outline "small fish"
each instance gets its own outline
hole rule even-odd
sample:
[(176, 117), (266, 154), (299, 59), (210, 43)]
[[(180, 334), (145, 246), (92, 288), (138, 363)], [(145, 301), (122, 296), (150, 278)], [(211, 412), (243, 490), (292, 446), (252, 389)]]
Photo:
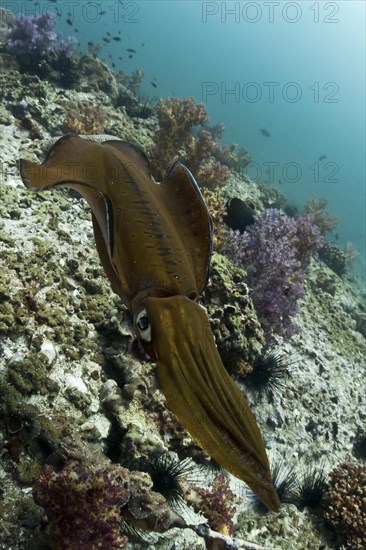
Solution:
[(116, 66), (114, 62), (111, 63), (111, 64), (114, 69)]
[(101, 10), (100, 15), (102, 15), (106, 14), (106, 11), (102, 11)]
[(106, 34), (109, 36), (111, 36), (110, 32), (107, 31)]
[(73, 23), (72, 22), (70, 18), (67, 18), (66, 21), (67, 24), (71, 26), (72, 26)]
[(86, 44), (90, 47), (94, 45), (95, 44), (91, 41), (90, 41)]
[(326, 159), (327, 157), (328, 156), (324, 154), (322, 155), (318, 158), (318, 162), (319, 162)]
[(79, 33), (79, 30), (76, 28), (74, 28), (74, 32)]
[(151, 85), (155, 88), (157, 88), (157, 86), (155, 82), (151, 81)]
[(282, 184), (282, 180), (280, 179), (278, 179), (278, 183), (281, 184)]
[(339, 240), (339, 236), (337, 232), (335, 235), (335, 239), (338, 241)]
[(133, 48), (129, 48), (125, 51), (132, 53), (137, 53), (136, 50), (132, 49)]
[(132, 59), (130, 58), (133, 58), (133, 56), (134, 55), (130, 54), (129, 53), (128, 58)]
[(270, 133), (265, 128), (261, 128), (263, 129), (260, 129), (261, 134), (266, 137), (270, 137)]
[(110, 40), (108, 38), (104, 37), (101, 39), (106, 43), (110, 43)]
[(113, 40), (117, 41), (121, 41), (121, 38), (119, 36), (115, 36), (114, 35)]

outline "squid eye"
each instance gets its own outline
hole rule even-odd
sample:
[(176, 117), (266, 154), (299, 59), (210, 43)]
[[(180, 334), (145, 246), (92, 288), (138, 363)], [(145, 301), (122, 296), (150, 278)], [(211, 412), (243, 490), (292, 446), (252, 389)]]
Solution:
[(151, 329), (149, 321), (147, 314), (146, 309), (143, 309), (137, 314), (135, 322), (138, 334), (142, 341), (146, 342), (150, 342), (151, 340)]

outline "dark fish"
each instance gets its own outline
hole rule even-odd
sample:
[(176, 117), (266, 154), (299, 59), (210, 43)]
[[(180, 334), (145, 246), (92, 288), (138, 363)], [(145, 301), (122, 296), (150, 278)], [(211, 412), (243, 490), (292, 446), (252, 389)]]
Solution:
[(107, 37), (106, 39), (104, 36), (102, 40), (106, 43), (110, 43), (110, 41)]
[(91, 41), (90, 41), (86, 44), (90, 47), (94, 45), (95, 44)]
[(270, 133), (265, 128), (261, 128), (263, 129), (260, 129), (260, 133), (261, 132), (263, 136), (268, 137), (270, 137)]
[(107, 31), (106, 34), (109, 36), (111, 36), (110, 32)]
[(114, 35), (113, 40), (117, 41), (121, 41), (121, 38), (119, 36), (115, 36)]
[(132, 49), (133, 48), (129, 48), (125, 51), (132, 53), (137, 53), (136, 50)]
[(133, 56), (134, 55), (130, 54), (129, 53), (128, 58), (133, 58)]
[(79, 33), (79, 30), (76, 28), (74, 28), (74, 32)]
[(226, 225), (228, 225), (231, 229), (240, 231), (240, 233), (243, 233), (246, 227), (253, 224), (255, 221), (255, 212), (252, 204), (245, 203), (245, 202), (238, 198), (231, 198), (226, 204), (226, 214), (223, 219)]
[(106, 11), (102, 11), (101, 10), (100, 15), (102, 15), (106, 14)]
[(111, 64), (114, 69), (115, 67), (115, 63), (112, 62)]
[(327, 157), (328, 156), (324, 154), (322, 155), (318, 158), (318, 160), (319, 162), (326, 159)]
[(151, 81), (151, 85), (155, 88), (157, 88), (157, 86), (155, 82)]
[(72, 22), (70, 18), (67, 18), (66, 21), (67, 24), (71, 26), (72, 26), (73, 23)]

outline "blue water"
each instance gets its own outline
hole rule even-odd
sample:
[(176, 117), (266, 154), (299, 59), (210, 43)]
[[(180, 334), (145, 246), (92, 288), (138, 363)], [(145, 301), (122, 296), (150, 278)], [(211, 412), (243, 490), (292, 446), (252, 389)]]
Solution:
[[(254, 162), (246, 171), (255, 180), (273, 184), (287, 196), (291, 203), (301, 206), (312, 196), (325, 196), (328, 200), (327, 210), (341, 219), (337, 231), (340, 247), (350, 240), (359, 251), (356, 268), (357, 276), (365, 278), (365, 2), (348, 0), (335, 2), (204, 2), (187, 0), (122, 2), (106, 0), (99, 2), (2, 2), (5, 7), (30, 13), (48, 9), (59, 14), (59, 29), (78, 38), (81, 50), (86, 50), (88, 40), (104, 44), (99, 57), (128, 73), (141, 67), (145, 74), (142, 90), (147, 97), (190, 96), (205, 102), (212, 124), (223, 122), (225, 126), (224, 142), (241, 144), (250, 152)], [(112, 36), (121, 31), (121, 42), (103, 43), (107, 30)], [(135, 49), (137, 53), (128, 58), (127, 48)], [(261, 129), (267, 130), (269, 137), (262, 134)], [(72, 26), (65, 21), (71, 18)]]

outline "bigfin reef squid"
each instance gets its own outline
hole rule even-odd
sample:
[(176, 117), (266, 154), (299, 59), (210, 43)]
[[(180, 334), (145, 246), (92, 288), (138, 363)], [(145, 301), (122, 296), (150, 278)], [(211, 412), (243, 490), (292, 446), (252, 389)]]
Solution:
[(145, 351), (157, 364), (158, 379), (169, 408), (201, 448), (231, 474), (244, 481), (270, 510), (278, 511), (280, 502), (271, 478), (270, 467), (261, 435), (254, 416), (245, 398), (224, 367), (217, 349), (207, 314), (198, 301), (208, 279), (212, 245), (212, 222), (197, 183), (188, 168), (179, 162), (174, 163), (164, 182), (157, 183), (151, 178), (148, 159), (140, 149), (125, 142), (111, 139), (100, 143), (82, 138), (74, 134), (66, 134), (51, 147), (42, 165), (21, 159), (19, 164), (22, 180), (27, 187), (36, 192), (66, 186), (78, 192), (87, 200), (91, 209), (95, 241), (101, 262), (114, 290), (127, 306), (133, 318), (134, 330)]

